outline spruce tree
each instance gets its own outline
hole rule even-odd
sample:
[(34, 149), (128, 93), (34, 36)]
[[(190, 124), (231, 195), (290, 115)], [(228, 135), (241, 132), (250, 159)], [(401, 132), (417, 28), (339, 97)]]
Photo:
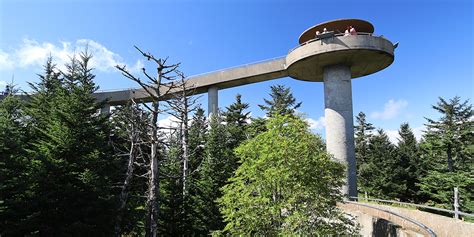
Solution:
[(196, 184), (197, 188), (194, 202), (196, 210), (196, 229), (198, 234), (207, 234), (211, 231), (218, 230), (223, 228), (223, 222), (217, 205), (215, 202), (222, 194), (220, 188), (227, 184), (227, 179), (231, 177), (233, 171), (237, 165), (232, 149), (228, 147), (226, 143), (227, 137), (226, 129), (219, 119), (218, 115), (212, 115), (210, 120), (205, 147), (204, 159), (199, 170)]
[[(35, 178), (34, 191), (36, 196), (31, 205), (31, 231), (45, 235), (100, 234), (105, 235), (110, 234), (113, 229), (114, 201), (113, 183), (117, 181), (116, 163), (107, 142), (109, 132), (106, 117), (97, 113), (100, 107), (92, 95), (97, 89), (93, 81), (94, 76), (89, 66), (91, 55), (86, 52), (80, 54), (80, 59), (72, 58), (71, 63), (67, 65), (67, 70), (63, 75), (64, 79), (60, 81), (59, 85), (53, 83), (52, 87), (37, 85), (41, 93), (35, 95), (28, 115), (37, 127), (38, 136), (30, 141), (29, 155), (34, 161), (33, 171)], [(41, 83), (48, 86), (47, 77), (43, 77)], [(45, 101), (40, 106), (39, 101)]]
[(295, 110), (301, 106), (302, 102), (297, 102), (292, 93), (289, 87), (285, 87), (284, 85), (277, 85), (271, 85), (271, 93), (269, 94), (271, 98), (270, 100), (264, 98), (265, 105), (259, 105), (260, 108), (266, 112), (267, 117), (271, 117), (276, 114), (283, 115), (290, 115), (295, 113)]
[(446, 162), (448, 171), (452, 172), (458, 169), (468, 168), (468, 167), (473, 161), (472, 152), (471, 146), (474, 140), (474, 121), (472, 121), (473, 113), (472, 106), (468, 100), (462, 102), (460, 98), (456, 96), (448, 101), (440, 97), (438, 104), (431, 106), (443, 116), (437, 121), (426, 117), (427, 123), (426, 125), (428, 129), (426, 135), (427, 138), (432, 138), (437, 140), (437, 146), (445, 152)]
[(417, 196), (419, 192), (419, 188), (417, 185), (419, 182), (419, 178), (423, 175), (422, 170), (419, 151), (417, 142), (415, 136), (408, 123), (404, 123), (400, 126), (399, 135), (400, 136), (397, 147), (398, 154), (397, 160), (398, 162), (397, 167), (402, 170), (399, 178), (404, 180), (405, 186), (406, 184), (406, 189), (402, 192), (398, 194), (399, 199), (404, 201), (413, 202), (418, 202), (419, 200)]
[(372, 135), (372, 132), (375, 128), (371, 123), (367, 122), (365, 113), (361, 112), (359, 112), (359, 113), (356, 117), (356, 121), (357, 125), (355, 127), (354, 125), (355, 135), (355, 148), (357, 160), (357, 164), (365, 162), (370, 139)]
[(30, 213), (26, 204), (31, 200), (33, 195), (29, 188), (31, 177), (29, 170), (30, 163), (25, 151), (27, 142), (30, 139), (29, 130), (25, 120), (24, 104), (19, 98), (14, 96), (16, 89), (9, 85), (10, 90), (0, 102), (0, 235), (5, 236), (18, 236), (26, 233), (28, 217)]
[(459, 188), (461, 210), (468, 212), (474, 211), (474, 180), (472, 177), (472, 170), (474, 170), (474, 126), (472, 106), (467, 99), (464, 103), (458, 96), (448, 101), (439, 97), (439, 102), (431, 107), (443, 115), (437, 120), (427, 118), (427, 130), (424, 136), (424, 140), (421, 145), (423, 161), (426, 174), (420, 178), (420, 196), (429, 204), (451, 209), (454, 201), (453, 198), (455, 186)]
[(405, 189), (405, 183), (395, 179), (398, 177), (398, 171), (393, 169), (399, 169), (396, 154), (396, 148), (390, 141), (386, 133), (382, 129), (378, 129), (376, 134), (371, 137), (368, 148), (367, 159), (365, 163), (360, 164), (359, 169), (360, 174), (359, 178), (362, 185), (361, 189), (365, 192), (374, 197), (383, 198), (395, 198), (400, 191)]
[(247, 119), (248, 121), (250, 112), (245, 112), (243, 111), (249, 108), (249, 104), (247, 103), (242, 103), (240, 94), (236, 94), (236, 101), (232, 104), (230, 106), (226, 107), (226, 111), (223, 114), (224, 117), (227, 124), (228, 125), (235, 125), (242, 126), (247, 124)]
[[(368, 162), (367, 158), (368, 154), (368, 149), (372, 135), (372, 131), (376, 128), (372, 124), (366, 121), (366, 114), (360, 111), (356, 118), (357, 125), (353, 127), (355, 131), (355, 148), (357, 163), (356, 161), (357, 167), (357, 176), (361, 177), (362, 173), (361, 167), (367, 167), (366, 163)], [(363, 182), (364, 179), (358, 178), (358, 186), (361, 191), (366, 192), (367, 190), (366, 183)]]
[(246, 139), (246, 132), (247, 122), (250, 118), (249, 116), (250, 112), (246, 112), (244, 111), (250, 107), (247, 103), (242, 103), (240, 94), (236, 94), (236, 101), (232, 104), (225, 109), (227, 110), (223, 113), (226, 123), (226, 129), (228, 134), (228, 138), (226, 142), (229, 148), (229, 149), (233, 149), (237, 147), (240, 143)]

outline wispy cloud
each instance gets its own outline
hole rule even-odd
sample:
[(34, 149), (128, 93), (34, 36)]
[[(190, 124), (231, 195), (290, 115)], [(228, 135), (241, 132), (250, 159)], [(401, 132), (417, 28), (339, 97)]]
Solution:
[(5, 52), (0, 49), (0, 69), (9, 69), (13, 68), (13, 63), (11, 59), (10, 58), (9, 54)]
[(325, 117), (323, 116), (316, 120), (311, 118), (306, 118), (307, 123), (310, 125), (310, 129), (315, 130), (321, 130), (325, 128)]
[[(389, 138), (390, 142), (393, 144), (398, 144), (400, 137), (398, 130), (385, 130), (385, 132)], [(414, 134), (417, 141), (421, 141), (421, 139), (426, 129), (424, 126), (422, 126), (418, 127), (412, 128), (412, 130)]]
[(158, 125), (160, 129), (160, 131), (166, 134), (168, 134), (178, 127), (179, 126), (179, 122), (177, 118), (173, 116), (168, 116), (164, 118), (159, 120), (158, 121)]
[(0, 91), (3, 91), (5, 88), (7, 84), (7, 82), (0, 80)]
[(394, 100), (392, 99), (385, 103), (384, 108), (382, 112), (376, 111), (371, 113), (370, 117), (374, 119), (379, 119), (386, 120), (391, 119), (399, 115), (402, 110), (407, 107), (408, 103), (407, 101), (402, 99), (398, 100)]
[(117, 65), (126, 65), (132, 71), (136, 71), (143, 67), (143, 63), (140, 59), (134, 64), (130, 66), (127, 65), (119, 54), (113, 52), (101, 44), (91, 39), (80, 39), (73, 42), (69, 42), (63, 41), (56, 44), (48, 42), (40, 42), (30, 39), (24, 39), (18, 47), (8, 52), (0, 49), (0, 70), (11, 70), (17, 68), (38, 67), (44, 64), (46, 60), (51, 55), (60, 70), (64, 70), (64, 65), (70, 62), (70, 60), (74, 55), (83, 51), (87, 48), (88, 50), (93, 56), (90, 63), (92, 67), (100, 71), (109, 72), (115, 71), (114, 67)]

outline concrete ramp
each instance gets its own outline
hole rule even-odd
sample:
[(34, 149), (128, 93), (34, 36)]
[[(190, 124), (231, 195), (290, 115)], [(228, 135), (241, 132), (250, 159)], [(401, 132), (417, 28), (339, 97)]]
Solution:
[(338, 205), (342, 210), (355, 216), (361, 226), (361, 232), (362, 236), (436, 236), (440, 237), (463, 236), (474, 236), (474, 224), (460, 220), (413, 209), (400, 208), (391, 206), (353, 202), (348, 202)]

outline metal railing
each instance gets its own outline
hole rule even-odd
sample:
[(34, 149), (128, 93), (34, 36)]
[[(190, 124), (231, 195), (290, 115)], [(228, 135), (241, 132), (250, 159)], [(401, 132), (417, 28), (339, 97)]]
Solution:
[[(190, 79), (214, 73), (228, 71), (236, 68), (245, 67), (272, 61), (285, 58), (287, 56), (278, 56), (280, 57), (275, 57), (268, 59), (257, 61), (245, 64), (229, 67), (221, 69), (214, 70), (209, 72), (202, 73), (189, 76), (186, 77), (186, 79)], [(134, 90), (138, 88), (124, 88), (122, 89), (113, 89), (99, 90), (96, 92), (112, 92), (126, 90)]]
[(453, 214), (456, 218), (456, 215), (460, 215), (465, 216), (474, 217), (474, 214), (462, 212), (461, 211), (451, 210), (440, 208), (425, 205), (409, 203), (397, 201), (372, 198), (358, 197), (349, 197), (349, 199), (358, 201), (360, 199), (371, 201), (386, 203), (390, 203), (395, 204), (404, 205), (416, 207), (426, 209)]
[(217, 72), (221, 72), (237, 68), (243, 67), (247, 67), (253, 65), (259, 64), (276, 60), (285, 58), (286, 56), (285, 54), (284, 56), (280, 56), (262, 60), (249, 63), (245, 64), (238, 65), (225, 68), (221, 69), (219, 69), (208, 72), (192, 75), (187, 77), (187, 79), (190, 79), (196, 77), (203, 76), (209, 74), (215, 73)]
[[(302, 43), (295, 47), (289, 50), (289, 54), (290, 53), (296, 49), (300, 47), (317, 41), (321, 41), (323, 39), (317, 38), (313, 38), (315, 39), (312, 39)], [(333, 37), (329, 37), (332, 38), (334, 37), (349, 36), (347, 37), (352, 36), (354, 35), (345, 35), (345, 33), (335, 33)], [(357, 32), (357, 35), (364, 35), (373, 36), (373, 34), (372, 33), (362, 32)], [(379, 36), (375, 36), (378, 37), (384, 37), (381, 35)], [(326, 39), (328, 39), (327, 37)]]
[(385, 212), (398, 217), (412, 223), (412, 224), (416, 225), (427, 232), (431, 237), (435, 237), (437, 236), (433, 230), (427, 226), (420, 222), (413, 219), (399, 214), (391, 211), (380, 208), (367, 204), (363, 204), (358, 202), (352, 201), (346, 201), (347, 203), (351, 203), (355, 205), (358, 205), (374, 209), (376, 210)]

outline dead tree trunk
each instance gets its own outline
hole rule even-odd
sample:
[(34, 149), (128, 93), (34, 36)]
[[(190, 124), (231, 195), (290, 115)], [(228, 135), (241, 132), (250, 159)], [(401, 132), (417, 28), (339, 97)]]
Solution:
[[(166, 99), (170, 95), (172, 90), (176, 88), (172, 81), (175, 79), (177, 70), (179, 64), (167, 65), (167, 59), (159, 59), (148, 53), (144, 53), (142, 50), (135, 46), (135, 47), (148, 61), (152, 61), (156, 63), (157, 73), (156, 77), (149, 75), (144, 67), (142, 71), (147, 80), (144, 81), (133, 75), (123, 66), (116, 66), (116, 68), (120, 70), (124, 76), (138, 83), (145, 91), (151, 99), (151, 106), (145, 103), (143, 105), (152, 115), (149, 135), (150, 148), (149, 159), (149, 171), (148, 188), (146, 206), (147, 211), (146, 226), (146, 236), (156, 237), (158, 229), (158, 218), (160, 214), (159, 203), (160, 198), (159, 195), (159, 177), (160, 165), (163, 159), (160, 155), (160, 142), (158, 122), (159, 115), (163, 112), (160, 109), (160, 102)], [(161, 91), (162, 88), (166, 88), (166, 91)], [(169, 82), (165, 84), (165, 80)]]
[(170, 109), (170, 114), (178, 120), (179, 126), (179, 130), (182, 166), (182, 172), (181, 177), (183, 186), (182, 189), (183, 201), (187, 195), (188, 189), (189, 165), (189, 159), (190, 155), (189, 148), (189, 114), (193, 112), (197, 109), (197, 99), (189, 97), (194, 93), (193, 87), (186, 85), (185, 77), (183, 73), (177, 72), (178, 76), (180, 79), (179, 83), (177, 83), (177, 87), (179, 92), (174, 94), (172, 99), (168, 101), (168, 106)]
[(124, 180), (121, 189), (119, 199), (117, 216), (116, 217), (114, 230), (115, 236), (121, 236), (121, 225), (125, 208), (126, 208), (130, 188), (134, 174), (136, 162), (137, 158), (143, 158), (138, 146), (143, 145), (143, 139), (147, 134), (147, 124), (148, 118), (141, 108), (133, 101), (131, 105), (127, 105), (117, 110), (117, 111), (113, 116), (113, 121), (117, 123), (113, 126), (119, 131), (125, 131), (126, 137), (126, 144), (122, 145), (119, 143), (113, 146), (116, 154), (127, 157), (127, 168)]

